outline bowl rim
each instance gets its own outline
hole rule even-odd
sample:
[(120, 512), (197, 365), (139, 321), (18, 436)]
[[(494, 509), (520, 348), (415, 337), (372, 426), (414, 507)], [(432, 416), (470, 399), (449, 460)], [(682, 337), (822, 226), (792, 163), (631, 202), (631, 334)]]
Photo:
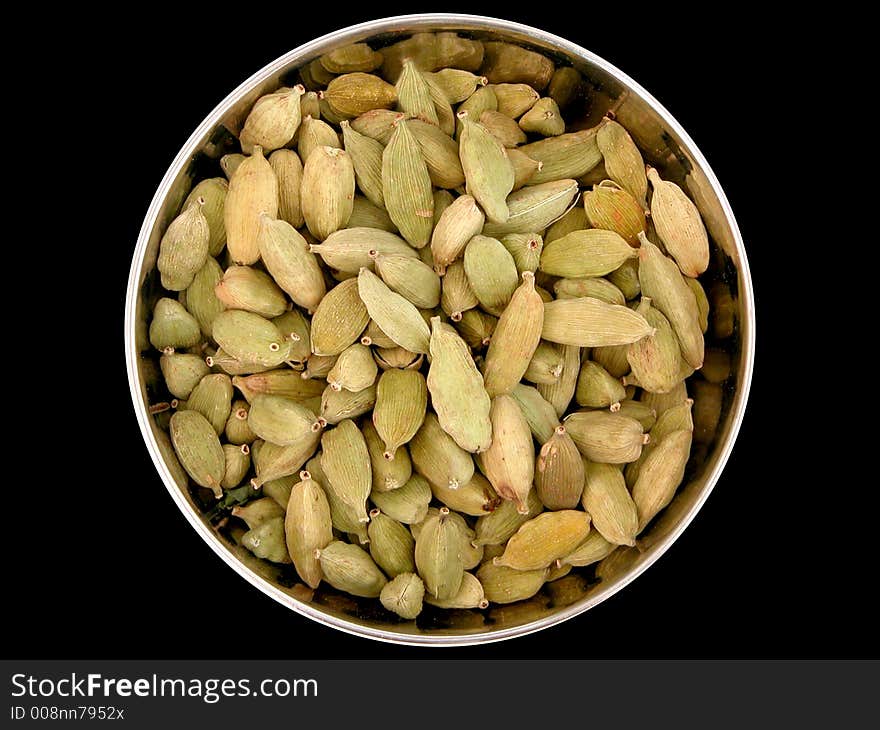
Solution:
[[(556, 35), (525, 24), (489, 16), (453, 13), (423, 13), (390, 16), (340, 28), (290, 50), (253, 74), (217, 104), (187, 139), (163, 176), (144, 218), (133, 254), (126, 295), (124, 335), (128, 378), (135, 413), (149, 454), (174, 502), (194, 529), (223, 561), (260, 591), (299, 614), (349, 634), (397, 644), (416, 646), (462, 646), (494, 642), (537, 632), (577, 616), (617, 593), (656, 562), (671, 546), (697, 514), (715, 486), (727, 462), (741, 427), (751, 385), (755, 351), (755, 320), (753, 287), (744, 243), (728, 199), (702, 152), (674, 117), (650, 93), (621, 70), (585, 48)], [(650, 547), (650, 554), (639, 565), (589, 596), (552, 614), (518, 626), (459, 635), (435, 634), (406, 634), (365, 625), (320, 611), (288, 594), (240, 562), (189, 504), (169, 471), (151, 428), (148, 411), (142, 400), (138, 369), (137, 326), (137, 304), (146, 249), (162, 206), (172, 184), (192, 158), (200, 142), (215, 128), (232, 105), (248, 92), (288, 66), (323, 49), (324, 45), (335, 45), (382, 33), (435, 30), (438, 25), (452, 26), (449, 30), (504, 32), (526, 36), (595, 65), (641, 98), (677, 135), (705, 175), (721, 207), (735, 243), (742, 317), (739, 323), (742, 354), (737, 389), (730, 411), (730, 428), (723, 443), (717, 445), (717, 458), (698, 499), (667, 534)]]

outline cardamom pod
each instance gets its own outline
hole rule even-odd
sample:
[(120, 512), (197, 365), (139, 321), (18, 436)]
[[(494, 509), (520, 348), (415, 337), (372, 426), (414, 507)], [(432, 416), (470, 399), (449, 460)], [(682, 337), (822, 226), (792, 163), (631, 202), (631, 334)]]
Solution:
[(596, 277), (605, 275), (616, 269), (628, 259), (639, 257), (638, 250), (633, 248), (616, 232), (594, 228), (589, 230), (575, 231), (546, 245), (543, 249), (540, 261), (540, 269), (547, 274), (564, 277)]
[(535, 272), (538, 267), (543, 247), (543, 240), (540, 234), (534, 233), (525, 234), (517, 233), (513, 233), (500, 237), (500, 241), (513, 258), (517, 269), (520, 275), (526, 271)]
[(201, 413), (211, 424), (218, 436), (224, 432), (226, 422), (230, 414), (233, 392), (232, 382), (228, 375), (222, 374), (211, 374), (203, 377), (201, 381), (194, 387), (186, 403), (186, 410), (192, 410)]
[(293, 87), (262, 96), (257, 100), (246, 119), (239, 137), (243, 153), (251, 154), (255, 145), (260, 145), (265, 151), (272, 151), (286, 146), (292, 139), (300, 124), (300, 98), (305, 92), (305, 88), (298, 84)]
[(515, 83), (527, 84), (540, 92), (547, 86), (554, 71), (553, 62), (546, 56), (511, 43), (494, 41), (483, 43), (484, 51), (483, 62), (479, 72), (486, 76), (490, 84)]
[(465, 572), (458, 592), (454, 596), (444, 599), (439, 599), (429, 594), (425, 594), (425, 603), (442, 608), (451, 609), (487, 608), (489, 604), (485, 597), (482, 585), (478, 579), (470, 573)]
[(536, 388), (520, 383), (513, 388), (510, 393), (519, 406), (535, 439), (542, 445), (550, 440), (559, 425), (559, 419), (553, 406), (540, 394)]
[(290, 369), (283, 368), (245, 376), (234, 376), (231, 382), (244, 396), (250, 404), (259, 395), (271, 395), (284, 397), (301, 403), (322, 393), (324, 388), (323, 383), (302, 378), (301, 374)]
[(455, 521), (449, 519), (449, 508), (442, 507), (437, 516), (427, 518), (415, 542), (415, 563), (429, 593), (439, 599), (449, 599), (456, 595), (461, 587), (464, 571), (462, 553), (463, 537)]
[(467, 186), (467, 192), (477, 200), (483, 209), (489, 221), (498, 224), (506, 224), (509, 214), (506, 199), (513, 189), (514, 179), (514, 170), (504, 147), (483, 125), (471, 120), (467, 112), (458, 111), (458, 117), (462, 123), (462, 130), (459, 142), (459, 152)]
[(301, 205), (301, 193), (303, 170), (303, 163), (295, 151), (287, 149), (274, 150), (268, 160), (275, 174), (278, 190), (278, 208), (277, 215), (279, 219), (287, 222), (294, 228), (299, 228), (303, 226), (304, 222)]
[(564, 509), (558, 511), (544, 512), (524, 523), (509, 540), (503, 554), (493, 560), (493, 565), (521, 571), (537, 570), (548, 567), (556, 560), (569, 554), (585, 540), (590, 530), (590, 515), (583, 511), (571, 509)]
[(197, 321), (202, 332), (205, 337), (211, 337), (214, 319), (219, 312), (224, 311), (227, 307), (216, 297), (215, 288), (223, 276), (223, 270), (214, 258), (209, 256), (206, 260), (204, 265), (195, 275), (190, 285), (186, 290), (186, 308)]
[(619, 410), (620, 401), (624, 400), (626, 395), (624, 386), (604, 368), (598, 363), (588, 360), (583, 360), (581, 367), (575, 393), (575, 400), (579, 405), (594, 408), (612, 407), (612, 410)]
[(585, 462), (585, 484), (582, 501), (584, 509), (592, 516), (593, 526), (607, 541), (616, 545), (634, 545), (639, 522), (635, 503), (627, 489), (623, 474), (618, 466), (608, 464)]
[(238, 446), (230, 444), (224, 444), (222, 447), (224, 452), (225, 462), (224, 478), (221, 481), (221, 486), (227, 489), (231, 489), (240, 485), (250, 468), (250, 447), (246, 444)]
[(361, 428), (371, 461), (372, 477), (372, 494), (391, 491), (403, 487), (410, 479), (412, 475), (412, 466), (408, 451), (405, 447), (400, 447), (392, 455), (391, 459), (386, 458), (384, 444), (371, 420), (367, 417), (363, 422)]
[(550, 510), (568, 510), (576, 507), (581, 498), (585, 482), (583, 460), (573, 440), (563, 425), (558, 425), (548, 440), (544, 442), (537, 458), (534, 483), (539, 499)]
[(654, 447), (642, 464), (632, 490), (632, 497), (638, 512), (638, 532), (642, 531), (658, 512), (670, 503), (677, 488), (681, 482), (690, 453), (692, 434), (691, 430), (679, 430), (668, 434)]
[(462, 260), (457, 260), (448, 266), (442, 279), (440, 305), (443, 310), (453, 322), (461, 321), (463, 312), (478, 306), (479, 302), (468, 281)]
[(482, 235), (475, 235), (467, 244), (464, 254), (464, 266), (468, 281), (483, 308), (492, 315), (499, 316), (504, 311), (519, 283), (519, 277), (513, 257), (497, 239)]
[(435, 72), (425, 72), (424, 75), (436, 84), (442, 91), (450, 104), (457, 104), (464, 101), (480, 86), (485, 86), (488, 82), (486, 78), (475, 74), (470, 71), (456, 68), (446, 68)]
[(498, 111), (487, 110), (482, 113), (477, 121), (505, 148), (515, 147), (526, 142), (527, 138), (526, 134), (519, 126), (516, 121)]
[(544, 305), (543, 339), (563, 344), (576, 345), (580, 347), (592, 347), (633, 343), (653, 333), (654, 329), (641, 315), (623, 306), (613, 305), (591, 297), (557, 300)]
[(580, 452), (590, 461), (611, 464), (621, 464), (635, 461), (639, 456), (644, 445), (649, 441), (640, 422), (629, 417), (607, 411), (574, 412), (564, 420), (564, 425)]
[(341, 352), (327, 376), (327, 382), (332, 389), (338, 391), (344, 389), (351, 392), (358, 392), (370, 386), (375, 382), (378, 370), (369, 348), (359, 343), (354, 343)]
[(284, 396), (260, 394), (253, 398), (248, 416), (249, 425), (256, 434), (267, 442), (282, 446), (291, 446), (301, 442), (310, 433), (321, 432), (322, 425), (308, 408)]
[(488, 480), (479, 473), (475, 473), (469, 482), (454, 489), (445, 484), (431, 484), (431, 490), (435, 498), (450, 509), (468, 515), (479, 516), (491, 513), (502, 501), (495, 492)]
[(609, 177), (630, 193), (642, 207), (646, 209), (647, 189), (647, 180), (644, 161), (640, 152), (625, 128), (617, 122), (606, 118), (600, 126), (596, 136), (596, 141), (603, 158), (606, 171)]
[(613, 231), (625, 239), (630, 246), (638, 247), (638, 233), (646, 230), (646, 222), (644, 209), (629, 192), (610, 180), (605, 180), (583, 194), (584, 206), (587, 218), (593, 228)]
[(569, 178), (578, 178), (590, 171), (601, 162), (602, 156), (597, 143), (597, 130), (593, 128), (546, 138), (524, 145), (518, 149), (533, 159), (542, 163), (542, 167), (534, 176), (530, 182), (534, 184), (546, 183)]
[(371, 464), (368, 450), (362, 434), (352, 420), (343, 420), (334, 428), (325, 431), (321, 439), (322, 453), (320, 461), (326, 480), (325, 488), (328, 498), (332, 497), (345, 508), (346, 513), (353, 516), (358, 522), (365, 523), (369, 520), (366, 509), (366, 500), (372, 488)]
[(164, 288), (173, 291), (183, 291), (190, 285), (195, 275), (204, 265), (209, 255), (210, 233), (208, 221), (202, 211), (205, 204), (205, 198), (199, 196), (190, 207), (184, 209), (168, 226), (160, 241), (157, 267), (161, 275), (161, 283)]
[(366, 307), (360, 297), (357, 279), (348, 279), (329, 290), (321, 300), (314, 312), (311, 324), (311, 341), (313, 353), (320, 355), (337, 355), (357, 340), (369, 321), (369, 315)]
[(426, 353), (428, 349), (430, 334), (426, 323), (414, 305), (392, 290), (378, 277), (366, 268), (362, 268), (358, 276), (357, 283), (359, 295), (373, 321), (398, 345), (415, 353)]
[(149, 329), (149, 341), (157, 349), (163, 351), (170, 349), (182, 349), (198, 345), (202, 337), (199, 323), (178, 301), (164, 297), (157, 301), (153, 311), (153, 317)]
[(209, 370), (203, 359), (195, 355), (182, 353), (165, 353), (159, 359), (160, 368), (169, 392), (177, 399), (186, 399), (202, 378), (208, 374)]
[(414, 573), (416, 569), (414, 557), (415, 541), (409, 530), (404, 527), (401, 523), (384, 514), (378, 509), (374, 509), (369, 512), (370, 522), (368, 526), (369, 546), (369, 551), (372, 558), (385, 574), (393, 578), (404, 573)]
[(413, 118), (417, 118), (439, 127), (437, 111), (427, 82), (416, 65), (411, 59), (405, 58), (402, 63), (402, 71), (396, 82), (397, 102), (397, 108), (402, 112)]
[[(575, 393), (580, 369), (580, 347), (576, 345), (564, 345), (562, 349), (563, 361), (563, 369), (556, 382), (547, 384), (541, 383), (537, 384), (537, 390), (544, 399), (551, 404), (560, 418), (567, 409)], [(545, 317), (546, 315), (546, 305), (545, 303)]]
[(433, 269), (419, 259), (405, 256), (382, 254), (377, 252), (374, 258), (375, 271), (390, 289), (403, 297), (417, 308), (432, 309), (439, 305), (441, 285), (440, 279)]
[(463, 449), (441, 428), (436, 415), (431, 412), (427, 413), (421, 426), (409, 443), (409, 452), (415, 470), (430, 482), (447, 486), (453, 490), (470, 481), (474, 473), (474, 464), (470, 453)]
[(324, 240), (335, 231), (347, 225), (352, 211), (355, 186), (355, 178), (353, 165), (350, 155), (343, 150), (328, 146), (319, 146), (305, 159), (301, 192), (301, 200), (302, 212), (309, 231), (320, 240)]
[(325, 547), (315, 551), (315, 557), (319, 560), (324, 580), (336, 589), (357, 596), (371, 598), (378, 597), (388, 581), (370, 556), (359, 546), (334, 540)]
[(407, 124), (413, 136), (419, 144), (432, 184), (437, 187), (447, 189), (457, 188), (465, 183), (465, 176), (459, 156), (459, 147), (455, 140), (439, 127), (418, 119), (409, 119)]
[(343, 121), (341, 125), (345, 149), (349, 154), (353, 164), (357, 186), (374, 205), (384, 208), (384, 201), (381, 172), (382, 168), (382, 157), (384, 149), (381, 143), (356, 131), (348, 121)]
[(424, 422), (427, 405), (427, 387), (424, 376), (416, 370), (393, 370), (384, 371), (378, 381), (376, 401), (372, 419), (377, 431), (385, 444), (385, 459), (393, 459), (399, 448), (410, 441)]
[(381, 66), (383, 61), (383, 56), (381, 52), (375, 51), (366, 43), (354, 43), (333, 50), (321, 56), (319, 60), (321, 65), (328, 71), (335, 74), (342, 74), (356, 72), (368, 72), (373, 71)]
[(583, 278), (562, 278), (555, 282), (554, 291), (558, 299), (567, 299), (589, 297), (601, 300), (609, 304), (626, 305), (626, 300), (619, 288), (606, 279), (594, 277), (587, 277)]
[(549, 226), (544, 235), (544, 245), (548, 245), (553, 241), (557, 240), (574, 231), (588, 229), (590, 225), (587, 219), (585, 210), (583, 207), (575, 205), (565, 212), (565, 214)]
[(408, 123), (402, 118), (395, 122), (396, 128), (383, 153), (382, 164), (382, 181), (385, 206), (391, 218), (404, 238), (415, 248), (422, 248), (430, 241), (433, 224), (433, 194), (431, 181), (421, 147), (409, 129)]
[[(227, 308), (247, 310), (268, 318), (272, 318), (278, 316), (287, 310), (288, 302), (282, 290), (268, 274), (248, 266), (239, 266), (233, 265), (228, 268), (214, 289), (217, 297)], [(265, 218), (271, 223), (272, 219)]]
[(385, 608), (408, 620), (415, 619), (421, 612), (425, 595), (425, 584), (419, 576), (411, 572), (405, 572), (397, 575), (382, 588), (379, 598)]
[(490, 414), (492, 433), (491, 446), (481, 455), (483, 471), (500, 497), (515, 502), (519, 512), (524, 513), (528, 511), (527, 498), (532, 486), (535, 469), (535, 457), (530, 428), (515, 400), (510, 395), (502, 394), (495, 397), (492, 401)]
[(345, 390), (334, 390), (329, 384), (322, 394), (320, 402), (320, 415), (329, 425), (337, 424), (343, 420), (356, 418), (370, 411), (374, 407), (376, 399), (376, 388), (373, 384), (357, 392)]
[(288, 564), (292, 562), (287, 550), (284, 534), (284, 519), (280, 516), (269, 520), (250, 530), (241, 537), (242, 545), (258, 557), (275, 563)]
[(427, 480), (419, 474), (413, 474), (406, 484), (394, 490), (387, 492), (371, 492), (370, 499), (383, 513), (396, 520), (405, 524), (420, 523), (425, 519), (432, 496), (431, 489)]
[(235, 400), (232, 404), (229, 417), (228, 416), (224, 431), (227, 441), (231, 444), (235, 445), (252, 444), (257, 438), (257, 436), (250, 427), (248, 423), (248, 418), (250, 406), (246, 400)]
[(279, 365), (286, 360), (289, 354), (289, 340), (284, 338), (276, 326), (268, 320), (254, 313), (241, 310), (227, 310), (218, 314), (214, 319), (212, 331), (214, 340), (230, 355), (244, 362), (256, 364), (271, 368)]
[(523, 571), (497, 565), (493, 562), (487, 562), (480, 566), (476, 576), (483, 587), (485, 596), (488, 601), (501, 604), (512, 603), (530, 598), (536, 594), (543, 585), (549, 572), (547, 568)]
[(431, 240), (431, 247), (436, 271), (442, 275), (446, 272), (447, 267), (461, 256), (470, 240), (481, 231), (486, 218), (472, 195), (461, 195), (441, 215), (433, 232)]
[(343, 118), (355, 117), (371, 110), (379, 108), (389, 109), (394, 105), (397, 99), (397, 93), (395, 88), (377, 75), (360, 72), (353, 72), (332, 78), (324, 92), (324, 98), (332, 110)]
[(311, 246), (309, 250), (320, 255), (325, 264), (330, 267), (346, 273), (357, 274), (361, 268), (373, 268), (375, 259), (370, 256), (371, 251), (381, 254), (404, 256), (418, 259), (418, 253), (400, 237), (391, 232), (371, 227), (359, 226), (341, 229), (333, 233), (320, 244)]
[(647, 176), (651, 183), (653, 190), (651, 201), (651, 217), (656, 231), (668, 252), (677, 262), (681, 270), (686, 276), (695, 277), (707, 270), (709, 262), (709, 244), (706, 230), (697, 207), (678, 185), (670, 181), (663, 181), (655, 169), (648, 167)]
[(483, 235), (495, 237), (513, 233), (526, 233), (543, 230), (566, 212), (578, 193), (577, 181), (572, 179), (557, 180), (538, 184), (535, 175), (530, 185), (510, 194), (506, 202), (509, 214), (505, 223), (499, 224), (488, 222), (484, 225)]
[(188, 474), (198, 485), (211, 489), (218, 499), (223, 493), (220, 483), (225, 473), (225, 456), (217, 434), (212, 426), (204, 416), (196, 411), (188, 410), (177, 412), (171, 416), (169, 430), (172, 445), (180, 463)]
[(616, 544), (608, 542), (597, 529), (591, 531), (585, 540), (573, 551), (568, 555), (561, 558), (559, 562), (564, 565), (568, 565), (578, 567), (583, 567), (598, 562), (606, 557), (617, 548)]
[(565, 124), (556, 101), (549, 97), (543, 97), (536, 102), (533, 107), (520, 117), (518, 124), (525, 132), (541, 134), (546, 137), (552, 137), (562, 135), (565, 130)]
[(278, 183), (272, 167), (264, 157), (262, 147), (255, 144), (252, 154), (241, 162), (231, 177), (224, 207), (224, 219), (227, 236), (227, 248), (234, 263), (253, 264), (259, 259), (259, 235), (262, 224), (260, 215), (265, 214), (274, 219), (278, 215)]
[(248, 528), (253, 529), (268, 521), (279, 517), (283, 517), (285, 513), (285, 509), (277, 504), (274, 500), (268, 497), (255, 499), (244, 505), (239, 505), (235, 506), (230, 514), (242, 520), (247, 524)]
[(315, 555), (316, 551), (326, 548), (333, 540), (332, 527), (329, 504), (322, 488), (311, 476), (309, 472), (304, 470), (300, 474), (300, 481), (292, 487), (287, 505), (284, 524), (286, 541), (288, 552), (301, 579), (311, 588), (317, 588), (323, 576), (320, 562)]
[(201, 198), (204, 202), (199, 206), (208, 224), (209, 234), (209, 256), (218, 256), (226, 245), (226, 232), (224, 218), (224, 211), (225, 201), (228, 189), (228, 183), (226, 179), (218, 177), (202, 180), (193, 187), (183, 204), (182, 211), (194, 205), (199, 205), (197, 201)]

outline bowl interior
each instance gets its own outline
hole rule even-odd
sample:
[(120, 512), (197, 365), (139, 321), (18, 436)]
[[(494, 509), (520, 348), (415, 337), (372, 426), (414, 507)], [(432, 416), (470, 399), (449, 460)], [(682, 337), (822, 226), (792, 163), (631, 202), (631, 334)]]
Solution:
[[(675, 120), (645, 91), (619, 71), (587, 51), (560, 38), (520, 25), (477, 16), (421, 15), (387, 19), (352, 27), (316, 40), (285, 55), (246, 81), (216, 108), (187, 141), (164, 178), (145, 219), (133, 261), (127, 310), (127, 355), (135, 407), (149, 450), (163, 480), (187, 519), (222, 558), (263, 591), (297, 611), (344, 630), (386, 640), (414, 643), (456, 644), (499, 639), (542, 628), (582, 612), (622, 588), (663, 553), (693, 517), (713, 487), (730, 452), (744, 411), (751, 376), (754, 336), (751, 285), (743, 245), (727, 201), (705, 160)], [(404, 621), (383, 610), (376, 600), (359, 600), (322, 585), (314, 592), (302, 585), (292, 567), (282, 567), (260, 560), (235, 543), (230, 526), (218, 528), (204, 515), (212, 501), (201, 489), (192, 487), (174, 454), (165, 430), (167, 414), (149, 415), (150, 404), (168, 397), (162, 386), (156, 352), (149, 347), (147, 327), (152, 306), (161, 291), (155, 269), (159, 240), (195, 181), (221, 175), (219, 157), (237, 149), (235, 136), (255, 99), (281, 85), (297, 84), (299, 68), (334, 48), (363, 40), (378, 48), (417, 32), (455, 31), (468, 38), (514, 42), (545, 53), (559, 65), (572, 65), (585, 77), (587, 93), (575, 113), (566, 115), (569, 131), (594, 126), (610, 110), (635, 138), (647, 162), (688, 191), (700, 209), (714, 245), (710, 269), (699, 279), (715, 304), (729, 301), (729, 307), (713, 307), (706, 345), (730, 353), (731, 374), (721, 387), (722, 400), (716, 428), (697, 426), (693, 450), (684, 481), (673, 501), (642, 536), (636, 548), (620, 548), (602, 562), (598, 578), (595, 566), (575, 569), (565, 577), (548, 584), (532, 600), (483, 610), (440, 611), (427, 608), (416, 621)], [(689, 384), (689, 395), (696, 400), (715, 396)], [(729, 317), (732, 306), (733, 331), (720, 316)]]

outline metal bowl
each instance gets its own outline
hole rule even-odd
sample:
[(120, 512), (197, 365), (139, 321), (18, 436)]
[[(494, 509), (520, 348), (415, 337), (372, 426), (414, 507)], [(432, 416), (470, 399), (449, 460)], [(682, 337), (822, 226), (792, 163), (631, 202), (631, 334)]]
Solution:
[[(753, 369), (755, 326), (752, 286), (743, 242), (725, 194), (704, 157), (675, 119), (641, 86), (606, 61), (567, 40), (521, 24), (486, 17), (452, 14), (424, 14), (388, 18), (358, 25), (323, 36), (284, 55), (249, 78), (214, 109), (187, 140), (163, 178), (146, 215), (133, 256), (126, 302), (125, 344), (130, 387), (136, 414), (148, 449), (165, 486), (190, 524), (229, 566), (264, 593), (301, 614), (343, 631), (380, 640), (415, 645), (461, 645), (495, 641), (534, 632), (581, 614), (626, 586), (665, 552), (695, 516), (716, 483), (731, 452), (744, 413)], [(700, 424), (685, 480), (673, 502), (641, 538), (637, 548), (619, 548), (598, 568), (577, 569), (530, 600), (480, 611), (424, 611), (417, 621), (402, 621), (378, 607), (378, 600), (362, 601), (321, 586), (314, 594), (298, 583), (294, 572), (255, 558), (226, 534), (213, 528), (204, 517), (197, 490), (192, 490), (155, 415), (150, 414), (149, 403), (159, 378), (155, 350), (152, 354), (146, 337), (148, 316), (158, 291), (154, 272), (160, 237), (197, 177), (220, 174), (217, 161), (255, 99), (294, 78), (296, 69), (334, 48), (360, 41), (387, 44), (415, 32), (456, 31), (471, 38), (513, 42), (538, 50), (581, 71), (591, 87), (590, 104), (578, 126), (594, 125), (609, 108), (636, 139), (647, 161), (688, 191), (700, 209), (714, 243), (711, 268), (701, 279), (705, 288), (730, 293), (734, 303), (734, 333), (712, 343), (713, 328), (725, 329), (724, 323), (710, 322), (709, 342), (730, 352), (733, 370), (723, 387), (723, 401), (717, 426)]]

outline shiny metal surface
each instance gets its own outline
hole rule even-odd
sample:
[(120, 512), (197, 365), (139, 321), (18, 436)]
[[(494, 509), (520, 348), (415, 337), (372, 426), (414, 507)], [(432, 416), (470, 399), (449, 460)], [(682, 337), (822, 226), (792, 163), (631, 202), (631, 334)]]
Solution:
[[(622, 589), (658, 559), (692, 520), (715, 485), (729, 457), (743, 417), (753, 370), (755, 327), (752, 287), (744, 245), (725, 194), (706, 160), (680, 125), (649, 93), (622, 72), (585, 49), (559, 37), (517, 23), (477, 16), (449, 14), (426, 14), (388, 18), (353, 26), (317, 39), (286, 54), (256, 73), (221, 102), (186, 141), (165, 175), (146, 214), (133, 255), (125, 311), (125, 348), (132, 399), (144, 440), (160, 476), (183, 515), (223, 561), (260, 590), (299, 613), (343, 631), (380, 640), (419, 645), (459, 645), (501, 640), (537, 631), (582, 613)], [(412, 32), (453, 30), (478, 39), (515, 41), (572, 64), (586, 76), (593, 88), (593, 104), (580, 126), (594, 125), (609, 108), (630, 131), (651, 163), (667, 177), (685, 186), (701, 210), (716, 247), (707, 280), (727, 283), (737, 301), (736, 332), (726, 343), (732, 355), (733, 373), (725, 386), (724, 405), (714, 440), (702, 448), (696, 448), (679, 494), (640, 542), (639, 548), (620, 549), (603, 563), (601, 581), (596, 580), (592, 569), (575, 569), (570, 577), (549, 586), (531, 600), (481, 611), (454, 611), (417, 622), (394, 621), (382, 610), (329, 589), (311, 595), (289, 572), (255, 558), (209, 524), (187, 486), (187, 480), (157, 419), (148, 413), (149, 391), (160, 376), (146, 336), (151, 300), (157, 293), (154, 271), (161, 233), (177, 212), (194, 179), (226, 151), (224, 145), (258, 96), (286, 82), (289, 72), (336, 47), (363, 40), (395, 40)]]

